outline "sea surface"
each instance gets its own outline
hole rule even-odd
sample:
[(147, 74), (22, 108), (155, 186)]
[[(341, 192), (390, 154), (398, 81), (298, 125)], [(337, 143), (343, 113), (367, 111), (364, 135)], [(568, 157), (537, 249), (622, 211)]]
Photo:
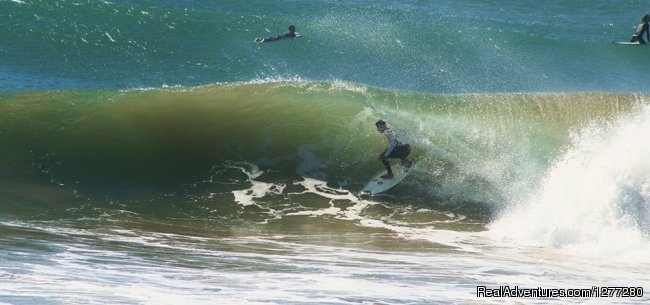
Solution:
[[(648, 82), (650, 47), (613, 45), (612, 41), (628, 41), (642, 16), (650, 11), (650, 1), (571, 0), (294, 1), (139, 0), (0, 0), (0, 304), (577, 304), (650, 304), (650, 86)], [(368, 179), (384, 169), (376, 157), (388, 144), (373, 126), (378, 119), (385, 119), (411, 143), (414, 167), (405, 181), (377, 197), (359, 195)], [(580, 289), (600, 292), (602, 287), (628, 287), (641, 297), (552, 296), (486, 297), (477, 294), (481, 287), (546, 290)], [(282, 34), (293, 23), (302, 37), (257, 44), (254, 38)]]

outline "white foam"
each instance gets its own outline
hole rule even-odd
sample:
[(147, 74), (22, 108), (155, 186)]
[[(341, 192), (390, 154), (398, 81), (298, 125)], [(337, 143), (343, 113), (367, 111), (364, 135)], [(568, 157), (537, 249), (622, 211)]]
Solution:
[[(476, 239), (480, 234), (475, 233), (451, 231), (438, 229), (431, 225), (420, 225), (415, 227), (416, 224), (390, 220), (389, 218), (376, 219), (363, 214), (368, 207), (379, 203), (362, 199), (345, 189), (328, 187), (326, 182), (317, 179), (309, 178), (302, 178), (305, 180), (294, 183), (296, 185), (302, 185), (306, 190), (298, 194), (312, 193), (331, 200), (328, 208), (315, 209), (311, 209), (282, 214), (288, 216), (294, 216), (299, 215), (313, 217), (328, 215), (343, 220), (356, 221), (359, 226), (384, 229), (393, 233), (398, 237), (413, 240), (423, 240), (468, 252), (480, 252), (481, 250), (474, 246), (472, 240)], [(345, 200), (354, 204), (345, 208), (336, 207), (333, 200)], [(457, 220), (441, 222), (453, 222)], [(465, 218), (461, 216), (460, 219)]]
[(650, 109), (644, 109), (641, 113), (621, 119), (614, 123), (595, 123), (574, 134), (571, 145), (566, 152), (547, 173), (537, 193), (528, 200), (510, 209), (489, 227), (493, 237), (518, 241), (524, 243), (560, 249), (576, 255), (633, 263), (650, 261), (650, 243)]
[[(287, 215), (304, 215), (309, 216), (332, 215), (338, 216), (339, 219), (352, 220), (358, 220), (365, 219), (359, 213), (373, 202), (362, 200), (347, 190), (328, 187), (326, 182), (318, 179), (304, 177), (302, 181), (295, 182), (294, 185), (301, 185), (306, 189), (300, 193), (290, 193), (293, 194), (300, 194), (311, 193), (330, 199), (330, 207), (324, 209), (308, 210), (284, 214)], [(346, 200), (354, 203), (354, 205), (345, 209), (334, 207), (333, 200)]]
[(111, 42), (116, 42), (111, 35), (107, 32), (104, 33)]
[[(622, 270), (617, 267), (585, 266), (583, 262), (573, 263), (555, 259), (549, 255), (533, 257), (501, 247), (480, 253), (467, 253), (455, 251), (422, 251), (391, 248), (391, 241), (379, 236), (385, 244), (378, 250), (358, 249), (355, 244), (328, 245), (327, 241), (340, 236), (322, 236), (322, 243), (319, 235), (257, 235), (235, 234), (229, 237), (203, 237), (115, 228), (110, 230), (101, 227), (83, 230), (95, 233), (97, 238), (80, 238), (74, 230), (66, 233), (71, 238), (51, 240), (54, 252), (38, 253), (24, 261), (18, 253), (10, 260), (0, 260), (0, 279), (3, 283), (3, 297), (33, 303), (54, 299), (67, 304), (279, 304), (293, 303), (364, 304), (391, 304), (470, 303), (501, 304), (505, 299), (476, 299), (476, 286), (517, 285), (528, 288), (589, 288), (593, 285), (626, 285), (639, 286), (650, 280), (644, 269)], [(333, 188), (320, 189), (324, 182), (310, 181), (326, 196), (345, 199), (349, 194)], [(530, 303), (559, 304), (591, 302), (584, 299), (532, 299)], [(385, 227), (384, 221), (364, 219), (362, 225)], [(461, 232), (439, 231), (450, 239), (457, 239)], [(13, 226), (33, 228), (32, 224), (9, 223)], [(362, 240), (373, 240), (375, 235), (363, 235)], [(643, 299), (625, 299), (642, 304)], [(490, 242), (489, 248), (498, 245)], [(512, 299), (517, 302), (528, 300)]]
[[(256, 204), (255, 199), (259, 199), (271, 194), (281, 195), (286, 185), (282, 184), (278, 184), (256, 181), (255, 179), (261, 176), (264, 172), (260, 170), (258, 166), (254, 164), (245, 163), (240, 166), (232, 165), (228, 167), (237, 168), (247, 175), (248, 180), (251, 184), (251, 187), (247, 189), (232, 191), (235, 200), (239, 205), (247, 206)], [(248, 169), (243, 166), (248, 166)]]

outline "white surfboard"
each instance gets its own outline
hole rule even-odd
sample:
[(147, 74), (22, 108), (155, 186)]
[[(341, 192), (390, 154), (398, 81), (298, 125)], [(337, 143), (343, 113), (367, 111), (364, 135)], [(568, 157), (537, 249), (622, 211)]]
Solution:
[[(254, 42), (259, 43), (263, 43), (268, 41), (264, 41), (264, 39), (267, 37), (258, 37), (256, 38), (255, 38)], [(298, 32), (295, 32), (296, 35), (293, 37), (291, 38), (298, 38), (303, 36)], [(285, 38), (280, 38), (275, 40), (269, 41), (267, 42), (272, 42), (273, 41), (284, 39)], [(272, 37), (274, 36), (270, 36), (268, 37)]]
[(613, 44), (622, 45), (640, 45), (640, 43), (638, 42), (621, 41), (620, 41), (614, 41)]
[(413, 165), (409, 168), (404, 167), (399, 163), (392, 166), (394, 178), (390, 179), (384, 179), (380, 177), (387, 173), (386, 170), (379, 173), (373, 178), (368, 182), (361, 192), (362, 194), (369, 195), (375, 195), (383, 192), (388, 190), (396, 185), (402, 181), (409, 173), (415, 165)]

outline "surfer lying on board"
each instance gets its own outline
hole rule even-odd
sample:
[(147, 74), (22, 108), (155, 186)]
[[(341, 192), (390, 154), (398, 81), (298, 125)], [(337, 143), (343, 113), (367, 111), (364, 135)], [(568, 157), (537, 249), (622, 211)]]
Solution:
[(293, 38), (298, 36), (296, 32), (295, 31), (295, 26), (291, 24), (288, 28), (288, 32), (285, 32), (284, 34), (266, 37), (265, 38), (261, 37), (256, 38), (255, 41), (258, 42), (269, 42), (285, 38)]
[(641, 44), (646, 44), (646, 42), (643, 38), (643, 37), (644, 32), (646, 34), (646, 38), (650, 41), (650, 33), (649, 29), (650, 15), (647, 14), (642, 17), (641, 22), (637, 27), (635, 34), (632, 37), (631, 42), (638, 42)]
[(390, 164), (387, 159), (392, 158), (396, 158), (401, 159), (401, 163), (405, 168), (410, 168), (413, 162), (407, 159), (407, 158), (410, 153), (410, 145), (401, 141), (396, 131), (392, 130), (385, 121), (379, 119), (375, 124), (379, 132), (384, 134), (388, 141), (389, 145), (387, 149), (379, 155), (378, 159), (383, 163), (387, 170), (387, 174), (381, 177), (384, 179), (393, 179), (393, 173)]

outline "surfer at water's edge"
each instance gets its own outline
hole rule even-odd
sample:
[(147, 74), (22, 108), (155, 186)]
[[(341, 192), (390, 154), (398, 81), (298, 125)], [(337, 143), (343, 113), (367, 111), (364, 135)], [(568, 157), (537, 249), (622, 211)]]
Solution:
[(375, 124), (379, 133), (383, 133), (387, 138), (389, 146), (380, 154), (378, 158), (384, 165), (387, 170), (387, 174), (382, 176), (383, 179), (392, 179), (394, 176), (390, 164), (387, 159), (391, 158), (401, 159), (401, 163), (405, 168), (410, 168), (413, 162), (407, 159), (407, 158), (410, 153), (410, 145), (402, 141), (397, 132), (389, 127), (387, 123), (383, 120), (378, 120)]

